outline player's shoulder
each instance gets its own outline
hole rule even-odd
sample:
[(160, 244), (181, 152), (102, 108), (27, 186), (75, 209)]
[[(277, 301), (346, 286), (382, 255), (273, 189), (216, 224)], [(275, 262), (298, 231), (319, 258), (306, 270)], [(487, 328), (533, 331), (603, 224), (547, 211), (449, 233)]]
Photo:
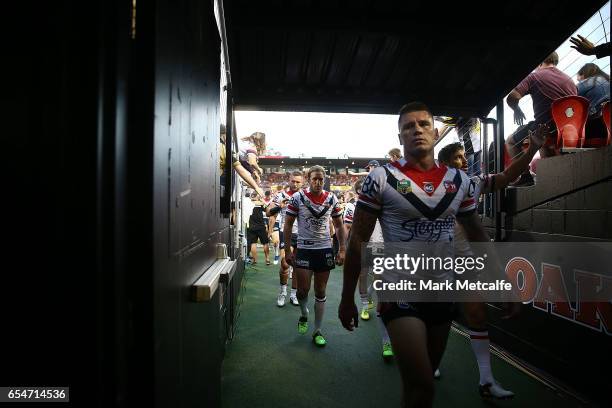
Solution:
[(454, 179), (458, 175), (461, 179), (461, 184), (464, 185), (469, 185), (472, 180), (470, 176), (468, 176), (466, 172), (461, 169), (451, 168), (453, 167), (447, 167), (447, 171), (449, 175), (449, 178), (453, 178)]
[(375, 179), (382, 178), (386, 177), (387, 171), (391, 171), (394, 167), (389, 163), (375, 168), (366, 176)]

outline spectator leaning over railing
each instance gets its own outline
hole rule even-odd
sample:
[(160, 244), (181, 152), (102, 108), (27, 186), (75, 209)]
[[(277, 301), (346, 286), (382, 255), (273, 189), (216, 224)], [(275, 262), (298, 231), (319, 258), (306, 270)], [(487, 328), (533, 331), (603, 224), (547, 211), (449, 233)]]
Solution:
[[(557, 53), (553, 52), (531, 73), (514, 88), (507, 98), (507, 103), (514, 112), (514, 122), (520, 127), (506, 139), (506, 146), (511, 159), (515, 159), (522, 151), (521, 146), (529, 130), (534, 130), (538, 124), (545, 124), (551, 129), (547, 143), (539, 150), (542, 158), (556, 155), (555, 143), (557, 131), (551, 113), (551, 105), (554, 100), (571, 95), (577, 95), (576, 87), (572, 79), (556, 67), (559, 60)], [(535, 120), (523, 125), (526, 118), (519, 105), (519, 100), (527, 94), (531, 94)], [(532, 175), (527, 171), (521, 175), (520, 179), (512, 185), (517, 186), (531, 185), (534, 181)]]
[[(251, 172), (244, 168), (237, 155), (234, 155), (232, 162), (232, 166), (239, 176), (262, 197), (264, 196), (264, 192), (255, 179), (252, 177)], [(220, 131), (219, 160), (220, 174), (220, 185), (225, 186), (225, 177), (229, 177), (225, 173), (226, 151), (226, 127), (221, 124)]]

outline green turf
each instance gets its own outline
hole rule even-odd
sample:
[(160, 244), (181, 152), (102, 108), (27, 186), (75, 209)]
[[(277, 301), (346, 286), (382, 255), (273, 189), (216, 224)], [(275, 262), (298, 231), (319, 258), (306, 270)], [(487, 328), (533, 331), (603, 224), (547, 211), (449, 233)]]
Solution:
[[(314, 322), (313, 292), (309, 295), (310, 322), (309, 334), (301, 335), (297, 334), (297, 321), (300, 315), (299, 307), (291, 305), (287, 296), (287, 304), (282, 308), (275, 306), (278, 292), (278, 265), (266, 266), (260, 253), (258, 265), (246, 269), (244, 295), (235, 338), (228, 347), (222, 370), (222, 395), (223, 407), (286, 407), (290, 408), (313, 407), (398, 407), (400, 403), (400, 377), (394, 363), (385, 363), (381, 356), (382, 350), (374, 313), (369, 321), (361, 321), (355, 332), (351, 333), (342, 328), (336, 316), (342, 281), (342, 270), (338, 267), (332, 272), (328, 286), (325, 316), (322, 330), (328, 342), (326, 348), (317, 348), (311, 341), (312, 326)], [(451, 331), (446, 351), (441, 365), (442, 379), (436, 382), (435, 407), (575, 407), (580, 405), (576, 401), (555, 393), (545, 386), (496, 357), (492, 357), (493, 370), (498, 381), (516, 393), (515, 399), (502, 401), (483, 401), (477, 392), (478, 374), (477, 366), (467, 339)]]

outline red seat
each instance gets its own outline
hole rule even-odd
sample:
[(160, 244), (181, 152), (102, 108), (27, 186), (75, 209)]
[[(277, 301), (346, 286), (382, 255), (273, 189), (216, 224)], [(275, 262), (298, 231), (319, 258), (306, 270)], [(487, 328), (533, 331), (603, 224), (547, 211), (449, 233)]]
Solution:
[(557, 128), (557, 148), (569, 147), (574, 148), (581, 148), (583, 144), (585, 136), (585, 127), (588, 116), (590, 103), (588, 99), (578, 96), (569, 96), (557, 99), (551, 104), (551, 112)]

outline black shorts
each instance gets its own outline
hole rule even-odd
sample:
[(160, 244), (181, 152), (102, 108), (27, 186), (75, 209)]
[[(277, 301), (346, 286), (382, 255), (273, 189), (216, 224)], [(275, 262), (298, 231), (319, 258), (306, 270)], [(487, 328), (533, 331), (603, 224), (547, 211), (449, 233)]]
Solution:
[(415, 317), (421, 320), (428, 326), (432, 326), (439, 325), (450, 322), (457, 317), (457, 310), (456, 303), (448, 302), (386, 302), (381, 305), (380, 316), (386, 326), (391, 320), (402, 317)]
[(301, 248), (296, 250), (294, 265), (296, 267), (311, 270), (315, 272), (319, 272), (328, 271), (335, 268), (335, 262), (332, 248), (318, 249), (303, 249)]
[(280, 226), (278, 221), (274, 223), (273, 227), (273, 231), (278, 232), (280, 232)]
[[(284, 249), (285, 247), (284, 238), (284, 234), (282, 230), (280, 231), (279, 232), (279, 239), (280, 243), (279, 247), (280, 249)], [(296, 248), (297, 246), (297, 234), (292, 234), (291, 240), (291, 244), (293, 248)]]
[(250, 227), (247, 231), (247, 241), (249, 248), (251, 244), (257, 243), (258, 238), (260, 242), (264, 245), (269, 243), (269, 240), (266, 229), (259, 229), (261, 228), (254, 229), (250, 229)]

